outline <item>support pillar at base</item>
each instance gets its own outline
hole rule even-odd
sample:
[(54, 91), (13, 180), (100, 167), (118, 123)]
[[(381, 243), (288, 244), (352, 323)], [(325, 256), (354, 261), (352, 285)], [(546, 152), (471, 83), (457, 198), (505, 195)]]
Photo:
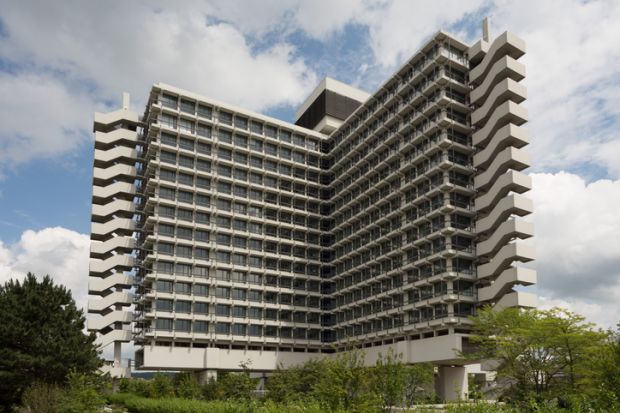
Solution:
[(195, 371), (194, 373), (196, 378), (199, 383), (199, 384), (203, 385), (207, 383), (212, 379), (218, 380), (217, 379), (217, 370), (203, 370), (199, 371)]
[(463, 366), (438, 366), (439, 373), (436, 378), (435, 385), (436, 392), (440, 399), (450, 402), (451, 401), (465, 400), (468, 396), (468, 384), (466, 368)]

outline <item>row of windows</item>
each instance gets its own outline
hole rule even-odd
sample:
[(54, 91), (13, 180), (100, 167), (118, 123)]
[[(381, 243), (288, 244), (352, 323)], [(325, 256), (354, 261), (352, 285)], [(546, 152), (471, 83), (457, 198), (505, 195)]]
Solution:
[[(244, 130), (249, 130), (253, 133), (279, 139), (280, 141), (290, 143), (313, 150), (319, 150), (319, 141), (315, 138), (302, 136), (285, 129), (279, 129), (274, 125), (265, 124), (261, 121), (248, 119), (248, 117), (219, 109), (217, 112), (217, 119), (219, 123), (235, 127)], [(194, 115), (207, 119), (212, 119), (213, 112), (213, 108), (209, 105), (198, 103), (166, 93), (163, 93), (159, 98), (160, 103), (165, 107), (173, 109), (178, 109), (182, 112), (193, 116)], [(189, 121), (179, 117), (179, 121), (183, 120)]]
[[(309, 154), (273, 144), (254, 138), (248, 139), (246, 136), (235, 134), (223, 129), (218, 129), (216, 134), (218, 143), (222, 143), (233, 145), (237, 148), (249, 149), (253, 152), (258, 152), (292, 161), (299, 165), (307, 164), (318, 168), (320, 164), (320, 158), (316, 155)], [(213, 144), (183, 136), (179, 136), (166, 132), (161, 132), (160, 136), (160, 140), (163, 145), (174, 147), (189, 151), (197, 151), (199, 154), (212, 155), (212, 145)], [(211, 127), (199, 124), (196, 132), (199, 137), (211, 138)], [(231, 150), (224, 147), (218, 147), (217, 155), (231, 153)], [(241, 160), (245, 159), (245, 164), (247, 164), (248, 155), (243, 152), (235, 152)], [(162, 120), (162, 123), (168, 126), (170, 122)]]
[(320, 340), (321, 333), (319, 329), (293, 328), (289, 327), (266, 326), (254, 324), (248, 324), (217, 322), (210, 330), (208, 322), (197, 320), (196, 321), (181, 319), (176, 319), (158, 318), (155, 322), (155, 329), (159, 331), (179, 332), (212, 333), (223, 335), (231, 335), (240, 336), (285, 338), (294, 339)]
[[(212, 295), (217, 298), (226, 299), (236, 299), (245, 301), (260, 302), (285, 305), (304, 306), (314, 308), (320, 308), (320, 299), (318, 296), (303, 294), (275, 293), (277, 292), (239, 288), (235, 288), (220, 286), (211, 287)], [(209, 296), (210, 289), (208, 285), (195, 283), (177, 282), (162, 280), (157, 280), (154, 286), (154, 290), (161, 293), (173, 293), (186, 295), (205, 296)]]
[[(301, 242), (305, 242), (312, 245), (320, 245), (321, 238), (318, 233), (309, 232), (300, 230), (293, 230), (286, 228), (268, 224), (262, 224), (251, 221), (247, 223), (247, 232), (260, 235), (262, 234), (272, 237), (277, 237), (283, 240), (287, 239)], [(200, 242), (210, 242), (210, 232), (205, 230), (191, 228), (180, 225), (176, 226), (159, 222), (156, 233), (162, 236), (174, 237), (182, 239), (193, 240)], [(215, 222), (216, 226), (223, 229), (233, 229), (233, 222), (239, 222), (239, 220), (234, 220), (230, 218), (222, 216), (217, 216)], [(239, 223), (238, 229), (242, 231), (243, 225)]]

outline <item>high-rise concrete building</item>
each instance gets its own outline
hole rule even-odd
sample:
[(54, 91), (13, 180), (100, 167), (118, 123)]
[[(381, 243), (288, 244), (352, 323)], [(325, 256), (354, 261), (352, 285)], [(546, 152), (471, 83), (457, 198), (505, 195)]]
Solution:
[(508, 32), (489, 42), (487, 29), (482, 39), (471, 46), (441, 31), (371, 95), (327, 77), (299, 108), (295, 125), (163, 84), (153, 85), (143, 116), (130, 111), (127, 95), (120, 111), (95, 115), (95, 139), (90, 278), (89, 312), (102, 315), (89, 319), (89, 329), (99, 332), (102, 345), (114, 345), (113, 376), (129, 373), (120, 363), (121, 343), (133, 342), (137, 348), (135, 359), (137, 368), (202, 371), (207, 374), (240, 368), (240, 362), (261, 373), (354, 347), (364, 349), (370, 364), (391, 346), (408, 362), (430, 361), (439, 366), (438, 388), (448, 399), (466, 390), (466, 371), (455, 350), (467, 350), (469, 318), (480, 305), (535, 307), (535, 297), (512, 287), (536, 283), (536, 272), (516, 264), (534, 259), (533, 250), (518, 241), (533, 236), (532, 225), (518, 218), (532, 212), (532, 203), (521, 194), (531, 189), (530, 177), (520, 172), (529, 166), (525, 110), (524, 66), (517, 61), (525, 52), (525, 42)]

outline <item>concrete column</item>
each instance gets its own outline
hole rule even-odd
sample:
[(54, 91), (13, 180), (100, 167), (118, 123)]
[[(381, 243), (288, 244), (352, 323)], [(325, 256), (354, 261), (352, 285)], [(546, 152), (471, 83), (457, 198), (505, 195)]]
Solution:
[(122, 342), (118, 341), (114, 341), (114, 367), (122, 367), (121, 363), (122, 363), (121, 357), (122, 353)]
[(213, 378), (213, 379), (217, 380), (217, 370), (202, 370), (198, 371), (194, 372), (196, 378), (199, 383), (199, 384), (203, 385), (205, 384)]
[(449, 402), (451, 401), (464, 400), (468, 398), (468, 386), (467, 373), (464, 366), (439, 366), (439, 374), (435, 382), (435, 388), (439, 398)]

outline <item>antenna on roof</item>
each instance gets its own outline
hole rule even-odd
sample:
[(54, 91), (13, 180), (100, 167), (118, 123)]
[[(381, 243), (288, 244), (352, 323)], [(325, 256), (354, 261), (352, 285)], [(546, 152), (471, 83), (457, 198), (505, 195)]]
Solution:
[(483, 33), (482, 37), (485, 42), (489, 42), (490, 34), (490, 20), (488, 16), (487, 16), (483, 19), (482, 26), (482, 33)]
[(125, 92), (123, 92), (122, 97), (122, 106), (124, 110), (129, 110), (130, 102), (130, 97), (129, 93)]

